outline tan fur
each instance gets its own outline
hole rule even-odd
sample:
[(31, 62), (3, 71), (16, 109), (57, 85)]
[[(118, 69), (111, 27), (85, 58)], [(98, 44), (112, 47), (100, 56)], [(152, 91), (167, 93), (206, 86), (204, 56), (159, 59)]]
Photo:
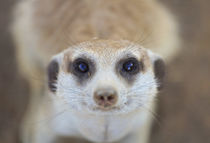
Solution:
[[(157, 53), (164, 57), (168, 63), (172, 59), (178, 50), (179, 41), (176, 23), (173, 16), (158, 2), (154, 0), (73, 0), (23, 0), (18, 5), (15, 11), (15, 20), (12, 27), (14, 38), (17, 48), (17, 56), (20, 72), (28, 80), (32, 90), (30, 104), (24, 123), (23, 122), (24, 131), (32, 135), (34, 129), (29, 129), (28, 124), (37, 115), (35, 114), (37, 103), (39, 103), (42, 92), (45, 85), (43, 84), (46, 78), (46, 68), (53, 55), (61, 52), (71, 46), (81, 46), (83, 44), (88, 45), (90, 40), (93, 45), (90, 44), (88, 48), (96, 52), (100, 52), (100, 40), (106, 40), (106, 46), (110, 46), (117, 49), (124, 47), (132, 42), (136, 43)], [(65, 58), (65, 62), (69, 61), (70, 52)], [(149, 61), (147, 56), (143, 55), (145, 61)], [(114, 41), (124, 40), (124, 42), (114, 42)], [(66, 69), (66, 64), (62, 67)]]

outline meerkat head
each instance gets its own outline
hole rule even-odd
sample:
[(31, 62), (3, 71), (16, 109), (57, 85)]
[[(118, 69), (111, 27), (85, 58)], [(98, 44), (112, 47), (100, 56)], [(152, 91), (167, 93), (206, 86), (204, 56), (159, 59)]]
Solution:
[(161, 87), (161, 83), (164, 75), (164, 64), (162, 59), (151, 51), (131, 42), (122, 40), (118, 41), (102, 40), (93, 40), (93, 41), (81, 43), (71, 47), (59, 54), (54, 56), (48, 67), (49, 90), (55, 97), (61, 99), (61, 101), (69, 106), (69, 109), (76, 111), (94, 113), (100, 113), (104, 114), (109, 113), (126, 113), (138, 110), (143, 110), (154, 98), (158, 91)]

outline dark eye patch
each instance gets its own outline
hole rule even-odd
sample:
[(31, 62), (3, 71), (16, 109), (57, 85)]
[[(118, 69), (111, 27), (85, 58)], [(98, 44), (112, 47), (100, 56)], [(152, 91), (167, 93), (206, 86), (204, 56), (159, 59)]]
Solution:
[(118, 62), (116, 66), (116, 70), (118, 74), (119, 73), (121, 77), (125, 78), (128, 82), (129, 80), (129, 82), (134, 80), (135, 75), (136, 75), (141, 71), (143, 70), (143, 63), (138, 61), (136, 58), (132, 57), (124, 59), (123, 59)]
[(83, 58), (78, 58), (72, 62), (70, 64), (69, 62), (68, 71), (70, 72), (78, 79), (80, 83), (83, 82), (92, 77), (95, 72), (95, 66), (94, 62), (89, 59), (85, 57)]

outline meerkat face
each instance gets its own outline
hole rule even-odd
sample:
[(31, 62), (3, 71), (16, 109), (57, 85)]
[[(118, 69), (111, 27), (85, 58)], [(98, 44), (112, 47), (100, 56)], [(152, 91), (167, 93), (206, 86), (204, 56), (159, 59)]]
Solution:
[(152, 101), (157, 93), (158, 90), (161, 86), (162, 79), (164, 75), (164, 64), (160, 57), (148, 50), (138, 45), (126, 41), (94, 40), (93, 41), (87, 42), (71, 47), (58, 55), (54, 56), (48, 68), (49, 89), (55, 98), (59, 98), (62, 103), (68, 105), (70, 110), (91, 113), (104, 114), (117, 113), (115, 114), (128, 113), (137, 110), (144, 110)]

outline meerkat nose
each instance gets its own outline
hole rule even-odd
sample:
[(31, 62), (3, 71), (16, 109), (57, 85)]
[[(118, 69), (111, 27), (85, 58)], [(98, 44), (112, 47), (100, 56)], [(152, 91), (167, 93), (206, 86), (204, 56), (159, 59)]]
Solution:
[(114, 89), (110, 88), (105, 88), (107, 89), (101, 89), (97, 90), (94, 94), (94, 99), (97, 105), (103, 109), (107, 109), (114, 106), (117, 102), (118, 96), (117, 97), (117, 93)]

